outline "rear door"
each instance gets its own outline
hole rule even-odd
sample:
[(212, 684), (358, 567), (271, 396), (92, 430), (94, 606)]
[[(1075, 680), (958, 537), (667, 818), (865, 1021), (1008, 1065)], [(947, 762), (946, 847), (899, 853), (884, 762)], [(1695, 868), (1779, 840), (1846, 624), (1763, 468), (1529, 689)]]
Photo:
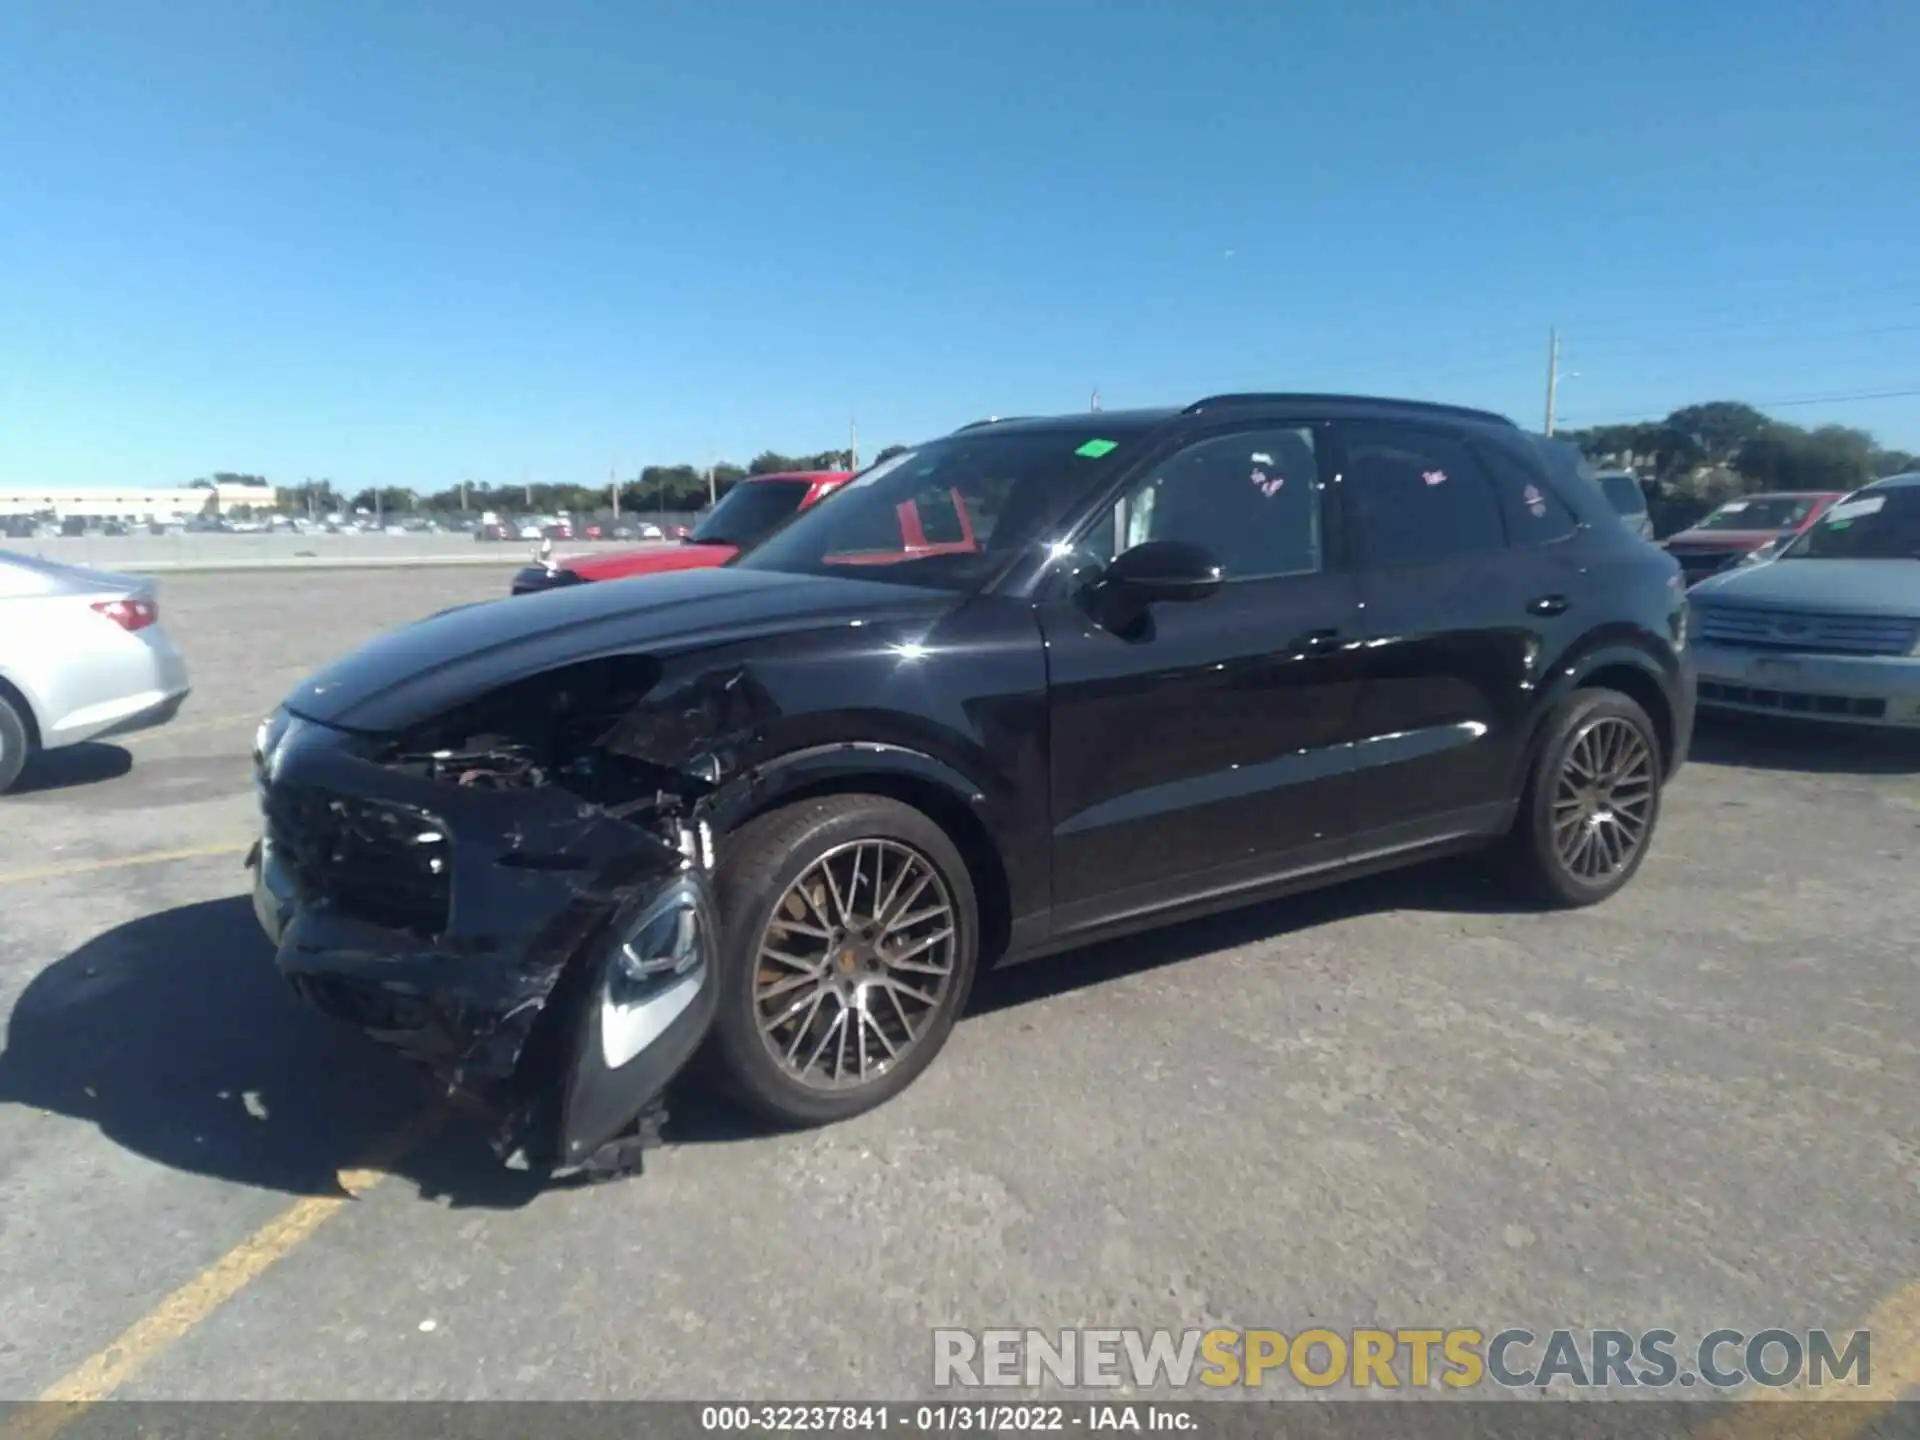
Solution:
[(1525, 460), (1450, 428), (1391, 419), (1343, 423), (1342, 511), (1362, 603), (1366, 667), (1360, 701), (1355, 854), (1487, 831), (1505, 823), (1535, 687), (1581, 617), (1583, 581), (1571, 549), (1578, 521)]

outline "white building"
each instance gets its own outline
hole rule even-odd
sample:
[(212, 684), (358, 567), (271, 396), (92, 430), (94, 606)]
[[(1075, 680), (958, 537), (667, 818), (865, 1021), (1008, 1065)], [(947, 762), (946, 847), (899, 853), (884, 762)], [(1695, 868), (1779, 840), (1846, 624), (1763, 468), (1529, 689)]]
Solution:
[(204, 487), (153, 488), (69, 486), (0, 486), (0, 515), (51, 515), (57, 519), (74, 516), (142, 522), (153, 520), (184, 520), (203, 514), (211, 502), (223, 514), (244, 506), (257, 510), (273, 509), (279, 494), (273, 486), (225, 483), (211, 489)]

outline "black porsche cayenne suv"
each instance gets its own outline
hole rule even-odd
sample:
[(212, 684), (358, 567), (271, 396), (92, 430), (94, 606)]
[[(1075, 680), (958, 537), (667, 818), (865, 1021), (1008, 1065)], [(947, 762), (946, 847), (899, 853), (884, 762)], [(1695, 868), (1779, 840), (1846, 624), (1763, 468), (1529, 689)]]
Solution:
[[(877, 465), (728, 565), (459, 607), (381, 637), (300, 685), (262, 728), (255, 757), (264, 833), (253, 855), (256, 910), (300, 994), (427, 1064), (492, 1115), (501, 1154), (553, 1172), (628, 1164), (654, 1130), (663, 1085), (698, 1055), (745, 1102), (787, 1124), (827, 1123), (877, 1105), (909, 1084), (940, 1051), (982, 968), (1367, 872), (1479, 847), (1545, 903), (1578, 907), (1613, 895), (1641, 865), (1693, 727), (1694, 689), (1678, 565), (1630, 534), (1570, 451), (1491, 413), (1405, 401), (1242, 393), (1171, 409), (980, 422)], [(971, 543), (916, 551), (896, 517), (905, 506)]]

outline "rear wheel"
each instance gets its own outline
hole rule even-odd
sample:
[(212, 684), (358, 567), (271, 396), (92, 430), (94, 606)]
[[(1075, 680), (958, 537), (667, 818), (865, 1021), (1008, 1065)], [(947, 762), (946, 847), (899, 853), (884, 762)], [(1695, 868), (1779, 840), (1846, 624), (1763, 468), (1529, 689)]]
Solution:
[(32, 745), (26, 719), (12, 699), (4, 693), (0, 693), (0, 795), (9, 791), (19, 778), (32, 752)]
[(976, 967), (979, 929), (975, 892), (964, 860), (943, 830), (922, 812), (885, 796), (843, 795), (796, 803), (751, 821), (723, 844), (717, 883), (724, 954), (714, 1045), (728, 1088), (753, 1109), (781, 1124), (803, 1126), (842, 1120), (879, 1105), (908, 1086), (941, 1050), (967, 1000)]
[(1510, 841), (1512, 865), (1523, 885), (1543, 902), (1562, 907), (1592, 906), (1625, 887), (1644, 859), (1659, 815), (1663, 767), (1658, 734), (1644, 710), (1629, 697), (1610, 690), (1581, 690), (1569, 697), (1534, 765)]

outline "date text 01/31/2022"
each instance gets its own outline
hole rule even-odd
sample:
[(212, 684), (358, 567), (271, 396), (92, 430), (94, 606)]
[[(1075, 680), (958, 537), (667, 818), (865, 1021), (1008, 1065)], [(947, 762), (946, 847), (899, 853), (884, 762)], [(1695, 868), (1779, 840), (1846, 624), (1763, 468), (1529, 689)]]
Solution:
[(701, 1429), (711, 1432), (792, 1432), (887, 1431), (994, 1433), (1013, 1431), (1060, 1432), (1072, 1429), (1175, 1432), (1195, 1429), (1197, 1418), (1181, 1408), (1097, 1403), (1072, 1409), (1058, 1404), (979, 1404), (893, 1406), (884, 1404), (714, 1405), (701, 1407)]

